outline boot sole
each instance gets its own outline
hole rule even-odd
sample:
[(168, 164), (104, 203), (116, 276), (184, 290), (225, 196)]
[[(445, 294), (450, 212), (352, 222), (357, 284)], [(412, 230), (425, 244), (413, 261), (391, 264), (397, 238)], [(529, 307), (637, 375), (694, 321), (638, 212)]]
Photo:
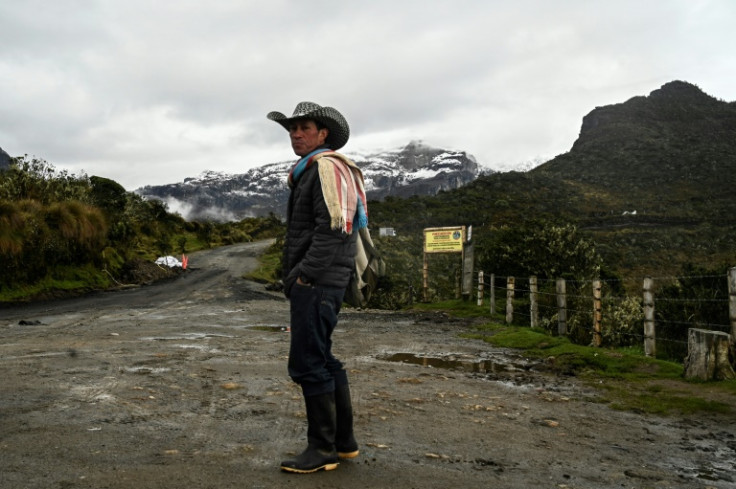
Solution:
[(338, 467), (339, 463), (329, 463), (309, 470), (301, 469), (290, 467), (281, 466), (281, 470), (288, 472), (301, 474), (305, 474), (317, 472), (321, 470), (329, 471), (334, 470)]
[(356, 451), (348, 452), (338, 452), (337, 455), (340, 459), (350, 459), (355, 458), (360, 454), (359, 450), (354, 450)]

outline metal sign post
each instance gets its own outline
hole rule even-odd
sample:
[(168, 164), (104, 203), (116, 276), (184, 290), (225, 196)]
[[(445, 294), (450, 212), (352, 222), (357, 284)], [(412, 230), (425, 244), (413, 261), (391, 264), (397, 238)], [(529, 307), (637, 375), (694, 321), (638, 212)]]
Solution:
[[(472, 288), (472, 283), (466, 286), (465, 269), (466, 271), (466, 230), (465, 226), (460, 226), (456, 227), (448, 227), (426, 228), (424, 230), (423, 284), (423, 297), (426, 302), (429, 298), (429, 290), (428, 255), (435, 253), (461, 253), (461, 257), (464, 271), (462, 281), (462, 293), (464, 294)], [(472, 246), (470, 249), (470, 259), (472, 262)], [(472, 282), (472, 263), (471, 265), (470, 279)]]

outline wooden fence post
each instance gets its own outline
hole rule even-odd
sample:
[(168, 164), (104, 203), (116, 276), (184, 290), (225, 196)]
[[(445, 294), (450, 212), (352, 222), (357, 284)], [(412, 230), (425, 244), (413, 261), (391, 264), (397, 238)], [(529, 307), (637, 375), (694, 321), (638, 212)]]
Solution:
[(556, 280), (556, 294), (558, 309), (558, 334), (564, 337), (567, 333), (567, 319), (566, 296), (566, 283), (564, 279), (561, 278)]
[(688, 354), (684, 361), (685, 377), (706, 381), (711, 380), (724, 380), (736, 378), (736, 373), (729, 361), (731, 341), (728, 333), (694, 328), (689, 328), (688, 333)]
[(602, 318), (601, 295), (601, 281), (597, 279), (592, 282), (593, 288), (593, 343), (595, 347), (600, 347), (602, 343), (602, 333), (601, 326)]
[(736, 347), (736, 267), (729, 269), (728, 281), (729, 299), (729, 317), (731, 329), (730, 337), (732, 346)]
[(455, 280), (456, 284), (455, 291), (455, 299), (459, 299), (461, 298), (462, 282), (462, 272), (460, 269), (456, 269), (455, 272)]
[(531, 317), (530, 322), (530, 327), (535, 328), (539, 326), (538, 312), (537, 291), (538, 293), (537, 276), (529, 276), (530, 296), (530, 313)]
[(495, 274), (491, 272), (490, 279), (490, 314), (495, 314), (496, 309), (495, 290)]
[(656, 357), (656, 347), (654, 305), (654, 296), (652, 291), (653, 285), (653, 280), (648, 277), (644, 279), (643, 288), (644, 329), (644, 345), (645, 355), (649, 357)]
[(477, 306), (480, 306), (479, 307), (483, 305), (484, 287), (484, 272), (479, 270), (478, 275), (478, 289)]
[(513, 320), (513, 306), (515, 279), (514, 277), (507, 277), (507, 286), (506, 317), (506, 323), (511, 324)]
[(429, 298), (428, 285), (429, 280), (428, 279), (428, 256), (426, 252), (423, 255), (422, 282), (423, 280), (422, 289), (423, 302), (428, 302)]

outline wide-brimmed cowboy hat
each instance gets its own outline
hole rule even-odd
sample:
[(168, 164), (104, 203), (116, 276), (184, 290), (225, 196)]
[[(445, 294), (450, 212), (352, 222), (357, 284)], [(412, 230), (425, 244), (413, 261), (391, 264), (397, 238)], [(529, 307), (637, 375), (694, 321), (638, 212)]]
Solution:
[(267, 114), (267, 118), (281, 124), (288, 132), (290, 123), (297, 119), (312, 119), (324, 125), (328, 129), (329, 133), (325, 142), (331, 149), (336, 150), (342, 147), (347, 143), (350, 133), (349, 126), (346, 120), (341, 113), (332, 107), (323, 107), (315, 103), (306, 101), (298, 103), (291, 117), (288, 117), (280, 112), (274, 111)]

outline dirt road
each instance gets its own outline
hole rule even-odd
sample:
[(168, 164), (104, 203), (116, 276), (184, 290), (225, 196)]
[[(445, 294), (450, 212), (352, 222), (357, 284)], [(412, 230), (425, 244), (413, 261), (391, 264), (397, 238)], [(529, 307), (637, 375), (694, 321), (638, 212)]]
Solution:
[(274, 487), (373, 488), (723, 488), (736, 488), (736, 425), (730, 417), (661, 418), (611, 410), (596, 400), (596, 393), (568, 378), (553, 378), (514, 354), (457, 336), (473, 326), (444, 316), (344, 310), (334, 338), (336, 352), (348, 366), (352, 382), (360, 458), (342, 463), (336, 471), (307, 475), (280, 473), (278, 462), (305, 447), (305, 414), (298, 388), (286, 376), (288, 303), (279, 295), (239, 278), (255, 261), (264, 243), (231, 246), (190, 256), (190, 270), (174, 280), (130, 290), (0, 310), (0, 488), (270, 488)]

